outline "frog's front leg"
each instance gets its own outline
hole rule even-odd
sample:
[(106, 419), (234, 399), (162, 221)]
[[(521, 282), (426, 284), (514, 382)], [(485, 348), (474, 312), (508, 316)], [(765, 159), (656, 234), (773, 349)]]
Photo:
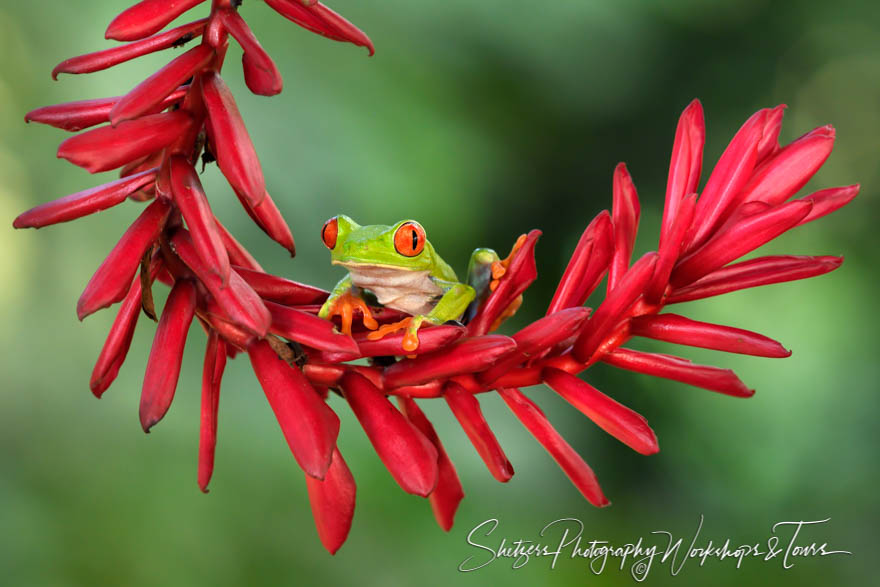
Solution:
[(329, 297), (322, 306), (318, 314), (319, 318), (330, 319), (337, 315), (341, 316), (341, 325), (343, 334), (351, 335), (351, 326), (355, 310), (360, 309), (364, 326), (371, 330), (375, 330), (379, 326), (366, 303), (357, 295), (353, 291), (354, 287), (350, 275), (340, 280), (331, 292)]
[(377, 340), (391, 333), (405, 328), (406, 332), (402, 345), (403, 350), (409, 352), (415, 351), (420, 346), (417, 332), (420, 326), (425, 322), (437, 325), (460, 318), (475, 296), (475, 289), (465, 284), (434, 279), (435, 283), (445, 290), (443, 295), (431, 311), (427, 314), (415, 315), (395, 323), (381, 326), (378, 330), (369, 334), (368, 339)]

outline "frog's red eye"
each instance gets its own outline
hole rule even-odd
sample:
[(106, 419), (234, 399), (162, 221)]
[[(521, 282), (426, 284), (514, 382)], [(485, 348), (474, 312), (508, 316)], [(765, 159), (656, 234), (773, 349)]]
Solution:
[(421, 253), (424, 247), (426, 238), (424, 229), (416, 222), (411, 221), (403, 224), (396, 231), (394, 237), (394, 243), (396, 251), (400, 254), (407, 257), (414, 257)]
[(324, 243), (331, 251), (336, 245), (338, 234), (338, 222), (337, 217), (333, 217), (324, 223), (321, 235)]

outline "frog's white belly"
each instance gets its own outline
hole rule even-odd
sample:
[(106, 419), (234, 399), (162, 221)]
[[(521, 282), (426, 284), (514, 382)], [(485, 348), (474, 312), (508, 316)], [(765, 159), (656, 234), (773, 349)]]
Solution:
[(428, 314), (436, 304), (437, 298), (443, 294), (443, 290), (431, 279), (428, 271), (413, 271), (389, 267), (358, 265), (345, 265), (349, 271), (354, 285), (372, 292), (383, 306), (414, 315), (421, 314)]

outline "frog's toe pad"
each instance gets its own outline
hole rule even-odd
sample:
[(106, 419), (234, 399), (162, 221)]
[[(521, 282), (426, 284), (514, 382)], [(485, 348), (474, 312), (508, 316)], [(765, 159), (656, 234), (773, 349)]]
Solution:
[(341, 317), (341, 329), (344, 334), (351, 336), (351, 327), (355, 310), (360, 310), (362, 317), (362, 321), (365, 327), (373, 331), (379, 326), (366, 303), (360, 298), (350, 293), (345, 293), (336, 299), (332, 304), (329, 310), (328, 319), (338, 315)]

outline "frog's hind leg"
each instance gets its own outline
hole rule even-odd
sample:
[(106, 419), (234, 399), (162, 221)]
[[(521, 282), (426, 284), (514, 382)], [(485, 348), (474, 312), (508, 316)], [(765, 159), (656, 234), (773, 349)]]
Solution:
[(480, 248), (473, 251), (468, 265), (467, 282), (475, 291), (475, 297), (463, 314), (462, 320), (466, 325), (475, 316), (480, 306), (484, 303), (491, 291), (491, 284), (494, 279), (492, 270), (493, 266), (501, 260), (494, 250), (487, 248)]

